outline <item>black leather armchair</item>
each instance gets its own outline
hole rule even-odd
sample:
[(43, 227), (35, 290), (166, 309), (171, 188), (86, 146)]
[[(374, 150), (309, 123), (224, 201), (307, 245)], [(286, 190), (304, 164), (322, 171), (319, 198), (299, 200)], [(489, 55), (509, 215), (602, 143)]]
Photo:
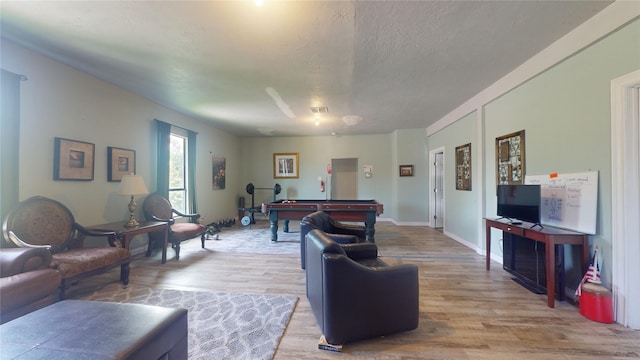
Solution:
[(343, 244), (365, 242), (366, 236), (365, 225), (346, 224), (335, 220), (326, 213), (322, 211), (318, 211), (305, 216), (301, 221), (300, 228), (301, 264), (301, 268), (305, 270), (305, 249), (306, 245), (305, 238), (308, 232), (314, 229), (318, 229), (326, 233), (331, 237), (333, 241)]
[(339, 244), (317, 228), (306, 235), (306, 276), (307, 296), (313, 312), (327, 342), (334, 345), (411, 330), (418, 328), (419, 312), (419, 287), (417, 266), (409, 264), (390, 266), (377, 257), (377, 244), (369, 243)]

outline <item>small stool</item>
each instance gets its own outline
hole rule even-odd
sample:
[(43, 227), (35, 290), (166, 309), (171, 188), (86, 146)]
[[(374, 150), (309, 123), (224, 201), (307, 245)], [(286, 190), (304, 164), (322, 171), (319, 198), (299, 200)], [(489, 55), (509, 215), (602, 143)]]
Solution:
[(139, 304), (117, 303), (94, 301), (64, 300), (0, 325), (0, 358), (4, 359), (90, 359), (94, 360), (113, 359), (187, 359), (188, 351), (187, 334), (187, 310)]
[(603, 323), (613, 323), (613, 317), (612, 296), (610, 291), (604, 287), (600, 285), (586, 282), (582, 286), (582, 293), (579, 299), (579, 304), (580, 314), (591, 320)]

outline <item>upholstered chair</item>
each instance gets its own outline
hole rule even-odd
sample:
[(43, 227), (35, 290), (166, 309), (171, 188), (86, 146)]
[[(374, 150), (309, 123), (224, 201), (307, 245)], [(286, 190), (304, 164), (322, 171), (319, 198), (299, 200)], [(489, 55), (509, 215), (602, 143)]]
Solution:
[[(4, 218), (2, 230), (4, 239), (18, 247), (29, 248), (42, 248), (51, 251), (51, 267), (59, 271), (61, 276), (60, 291), (60, 298), (65, 299), (67, 289), (80, 280), (89, 276), (106, 272), (116, 267), (120, 267), (120, 280), (124, 285), (128, 284), (129, 276), (130, 253), (128, 249), (118, 247), (111, 239), (116, 237), (114, 232), (93, 231), (82, 226), (76, 222), (70, 210), (60, 202), (45, 197), (35, 196), (20, 203)], [(85, 236), (95, 237), (105, 239), (105, 246), (83, 247), (83, 240)]]
[[(207, 232), (207, 227), (199, 223), (200, 214), (186, 214), (174, 209), (169, 201), (161, 195), (157, 194), (153, 194), (146, 197), (143, 204), (143, 210), (145, 217), (148, 221), (163, 221), (170, 224), (168, 236), (168, 242), (171, 243), (176, 255), (176, 261), (180, 256), (180, 242), (200, 236), (202, 248), (204, 249)], [(153, 232), (148, 235), (150, 239), (146, 255), (150, 257), (152, 250), (153, 243), (162, 243), (163, 234), (160, 232)], [(174, 214), (178, 217), (187, 218), (187, 222), (176, 221)]]

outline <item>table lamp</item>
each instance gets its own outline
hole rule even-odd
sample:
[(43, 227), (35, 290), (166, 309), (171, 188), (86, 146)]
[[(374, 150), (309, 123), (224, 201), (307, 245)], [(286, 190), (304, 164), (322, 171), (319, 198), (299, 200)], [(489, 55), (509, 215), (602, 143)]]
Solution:
[(148, 194), (148, 190), (143, 180), (142, 176), (132, 174), (130, 175), (123, 175), (121, 181), (119, 195), (131, 196), (131, 199), (128, 205), (128, 209), (130, 213), (130, 218), (128, 222), (123, 226), (128, 227), (134, 227), (139, 226), (139, 222), (135, 219), (134, 214), (136, 207), (136, 203), (134, 200), (134, 195), (143, 195)]

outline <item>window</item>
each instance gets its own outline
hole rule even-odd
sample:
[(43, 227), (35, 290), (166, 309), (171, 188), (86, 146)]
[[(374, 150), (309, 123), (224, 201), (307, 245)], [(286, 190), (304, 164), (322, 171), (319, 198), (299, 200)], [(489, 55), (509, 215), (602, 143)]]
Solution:
[(187, 192), (188, 191), (187, 184), (187, 144), (188, 140), (186, 136), (177, 133), (172, 130), (170, 137), (169, 179), (169, 194), (168, 199), (171, 203), (173, 208), (181, 212), (186, 212), (188, 199)]

